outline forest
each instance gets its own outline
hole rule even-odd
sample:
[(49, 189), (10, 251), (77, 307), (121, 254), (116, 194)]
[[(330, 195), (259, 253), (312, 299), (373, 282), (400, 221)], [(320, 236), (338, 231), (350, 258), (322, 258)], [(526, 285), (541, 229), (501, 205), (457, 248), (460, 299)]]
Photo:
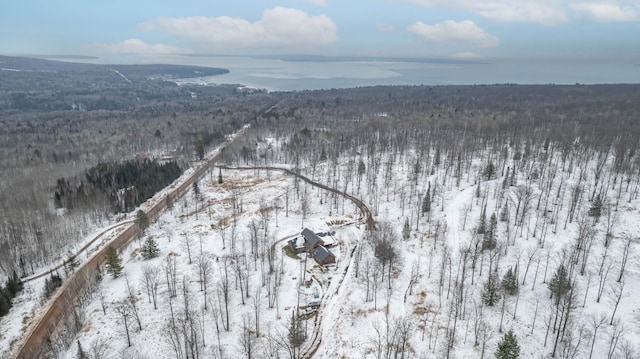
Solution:
[[(638, 288), (638, 194), (640, 187), (639, 125), (640, 85), (555, 86), (493, 85), (384, 87), (279, 93), (244, 93), (228, 87), (171, 87), (171, 92), (190, 94), (170, 101), (160, 100), (115, 110), (7, 111), (2, 121), (11, 134), (2, 135), (4, 169), (1, 192), (4, 215), (0, 240), (3, 248), (0, 266), (6, 279), (25, 262), (22, 276), (38, 273), (73, 250), (84, 234), (114, 222), (108, 201), (75, 201), (77, 209), (60, 215), (55, 194), (58, 178), (80, 176), (104, 161), (121, 161), (139, 152), (176, 154), (178, 166), (187, 169), (223, 140), (220, 134), (210, 141), (204, 133), (229, 134), (249, 123), (250, 127), (222, 150), (222, 161), (227, 167), (200, 179), (189, 193), (145, 229), (138, 243), (110, 260), (109, 268), (123, 266), (112, 277), (103, 276), (78, 308), (78, 320), (51, 350), (55, 357), (70, 358), (87, 349), (96, 358), (108, 358), (114, 351), (125, 357), (159, 356), (183, 358), (216, 357), (308, 357), (435, 358), (508, 356), (518, 349), (520, 357), (600, 358), (634, 358), (638, 353), (637, 301), (632, 295)], [(308, 225), (338, 236), (337, 264), (325, 268), (280, 250), (281, 241)], [(362, 213), (345, 195), (364, 201), (375, 219), (375, 228), (355, 227)], [(108, 344), (92, 331), (80, 332), (87, 322), (116, 323)], [(303, 300), (317, 289), (322, 303), (316, 312)], [(158, 343), (159, 353), (144, 352), (143, 341)], [(297, 177), (301, 176), (336, 191), (325, 191)], [(164, 329), (168, 342), (156, 337)], [(291, 170), (294, 176), (267, 167)]]
[[(271, 107), (274, 100), (262, 93), (255, 93), (248, 98), (235, 86), (201, 87), (179, 86), (157, 78), (161, 75), (180, 77), (195, 71), (214, 74), (223, 70), (162, 65), (117, 67), (132, 83), (107, 70), (108, 66), (67, 63), (45, 60), (2, 57), (0, 100), (0, 159), (3, 170), (0, 174), (0, 201), (3, 214), (0, 227), (0, 245), (7, 249), (0, 252), (0, 271), (6, 279), (14, 269), (25, 268), (21, 276), (29, 275), (68, 256), (81, 237), (93, 228), (106, 223), (113, 214), (112, 204), (107, 197), (75, 204), (76, 210), (62, 216), (56, 210), (55, 195), (57, 180), (79, 178), (89, 169), (100, 164), (132, 160), (141, 152), (149, 153), (150, 159), (160, 158), (162, 154), (171, 155), (181, 169), (188, 168), (191, 161), (197, 160), (197, 154), (222, 141), (223, 135), (241, 127), (263, 109)], [(25, 95), (32, 99), (38, 106), (14, 108), (10, 99)], [(94, 105), (96, 101), (112, 104), (108, 106)], [(99, 78), (105, 78), (107, 85), (99, 85)], [(150, 80), (146, 78), (153, 74), (158, 75)]]
[(100, 163), (86, 171), (83, 178), (71, 179), (78, 184), (72, 185), (68, 179), (61, 178), (56, 181), (56, 187), (54, 195), (54, 207), (71, 210), (81, 203), (91, 203), (108, 201), (113, 211), (124, 213), (129, 212), (153, 196), (157, 192), (170, 184), (181, 175), (182, 171), (175, 161), (163, 164), (147, 159), (130, 160), (122, 163)]

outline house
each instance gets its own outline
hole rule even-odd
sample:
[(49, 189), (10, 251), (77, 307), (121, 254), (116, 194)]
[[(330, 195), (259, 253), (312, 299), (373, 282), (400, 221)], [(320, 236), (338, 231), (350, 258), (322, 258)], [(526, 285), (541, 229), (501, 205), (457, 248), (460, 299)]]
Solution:
[(316, 248), (319, 246), (325, 245), (322, 239), (316, 234), (312, 231), (307, 228), (305, 228), (301, 233), (304, 239), (305, 243), (306, 251), (311, 252)]
[(321, 265), (325, 265), (335, 263), (336, 261), (335, 255), (329, 250), (323, 246), (319, 246), (314, 249), (313, 254), (312, 254), (317, 263)]

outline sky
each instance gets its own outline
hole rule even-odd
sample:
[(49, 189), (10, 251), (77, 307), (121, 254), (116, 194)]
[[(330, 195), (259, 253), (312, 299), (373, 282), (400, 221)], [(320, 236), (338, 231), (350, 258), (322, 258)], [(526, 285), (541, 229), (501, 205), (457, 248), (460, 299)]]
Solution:
[(237, 0), (231, 1), (173, 0), (70, 0), (60, 1), (38, 0), (4, 2), (0, 16), (0, 55), (27, 54), (153, 57), (167, 55), (301, 55), (441, 58), (466, 60), (517, 59), (544, 59), (640, 62), (640, 0), (297, 0)]

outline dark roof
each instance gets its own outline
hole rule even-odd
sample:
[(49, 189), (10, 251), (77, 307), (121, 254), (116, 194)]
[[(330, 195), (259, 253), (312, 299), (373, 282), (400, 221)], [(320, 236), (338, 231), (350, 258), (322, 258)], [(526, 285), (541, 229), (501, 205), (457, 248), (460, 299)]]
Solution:
[(322, 239), (312, 231), (307, 228), (305, 228), (301, 233), (307, 243), (312, 246), (313, 246), (317, 245), (315, 244), (322, 241)]
[(332, 253), (326, 248), (322, 246), (318, 246), (314, 251), (314, 257), (319, 261), (324, 261), (327, 257), (331, 256), (335, 258), (335, 255)]

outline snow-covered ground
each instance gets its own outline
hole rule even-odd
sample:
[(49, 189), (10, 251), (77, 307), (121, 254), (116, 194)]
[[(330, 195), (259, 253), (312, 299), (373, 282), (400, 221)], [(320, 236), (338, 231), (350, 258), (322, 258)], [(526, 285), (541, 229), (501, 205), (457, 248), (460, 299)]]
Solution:
[[(303, 221), (292, 178), (276, 171), (229, 171), (223, 172), (223, 184), (217, 184), (217, 175), (208, 176), (198, 183), (202, 198), (196, 201), (194, 193), (190, 193), (162, 215), (146, 231), (142, 239), (131, 245), (122, 255), (125, 275), (115, 279), (105, 273), (96, 298), (84, 309), (87, 314), (85, 328), (77, 337), (84, 349), (88, 350), (97, 342), (106, 340), (115, 352), (123, 351), (132, 356), (141, 355), (145, 357), (174, 357), (173, 350), (165, 331), (171, 319), (168, 291), (163, 268), (167, 264), (166, 257), (175, 258), (179, 295), (171, 300), (176, 314), (184, 309), (183, 289), (188, 288), (190, 305), (196, 312), (207, 343), (203, 350), (204, 357), (238, 357), (242, 353), (238, 337), (245, 326), (263, 336), (286, 332), (293, 312), (298, 305), (302, 308), (324, 296), (328, 280), (341, 265), (343, 252), (339, 245), (330, 249), (338, 257), (338, 263), (323, 269), (310, 257), (306, 264), (308, 272), (303, 280), (304, 254), (300, 254), (301, 259), (294, 259), (286, 255), (283, 249), (291, 237), (300, 235), (303, 226), (318, 232), (331, 232), (344, 246), (353, 245), (360, 239), (363, 230), (343, 223), (355, 221), (356, 208), (347, 202), (344, 212), (330, 214), (329, 206), (320, 204), (315, 198), (318, 190), (300, 183), (300, 192), (315, 196), (309, 202), (309, 209)], [(212, 309), (224, 312), (224, 303), (219, 299), (220, 281), (226, 269), (231, 286), (230, 313), (230, 331), (221, 330), (220, 347), (218, 344)], [(128, 298), (127, 279), (135, 296), (142, 326), (141, 331), (134, 319), (130, 318), (132, 348), (128, 349), (122, 317), (114, 308)], [(159, 288), (157, 311), (149, 301), (142, 284), (144, 267), (159, 268), (162, 283)], [(204, 311), (204, 291), (200, 291), (199, 266), (200, 257), (211, 264), (211, 277), (208, 286), (208, 309)], [(154, 238), (162, 252), (156, 259), (144, 260), (140, 254), (140, 246), (146, 238)], [(268, 281), (280, 280), (277, 298), (269, 309)], [(269, 280), (267, 252), (272, 246), (275, 250), (275, 274)], [(251, 239), (252, 221), (260, 237), (255, 256), (251, 252)], [(75, 358), (78, 346), (73, 344), (65, 357)], [(248, 280), (248, 295), (241, 293), (241, 280)], [(255, 326), (255, 306), (259, 307), (259, 327)], [(257, 338), (258, 354), (266, 350)], [(238, 204), (234, 227), (233, 202)], [(268, 218), (265, 238), (264, 215)], [(306, 324), (312, 326), (312, 314)], [(287, 213), (287, 195), (289, 200)]]
[[(178, 358), (174, 350), (193, 339), (200, 357), (238, 358), (291, 357), (288, 335), (293, 315), (308, 337), (299, 350), (316, 358), (379, 358), (402, 351), (405, 358), (492, 358), (503, 333), (511, 329), (517, 336), (523, 358), (550, 358), (555, 346), (556, 357), (637, 358), (640, 346), (640, 298), (634, 295), (640, 288), (640, 269), (638, 197), (623, 189), (609, 248), (603, 246), (608, 219), (604, 212), (597, 223), (585, 214), (590, 206), (591, 185), (584, 181), (584, 192), (572, 221), (568, 221), (569, 200), (580, 171), (560, 172), (552, 182), (549, 204), (543, 198), (545, 183), (525, 176), (519, 167), (517, 183), (503, 187), (503, 175), (491, 180), (476, 177), (485, 164), (476, 159), (468, 173), (460, 177), (459, 187), (452, 176), (439, 168), (425, 170), (415, 181), (414, 166), (416, 154), (409, 150), (391, 161), (385, 153), (384, 163), (395, 163), (388, 180), (383, 171), (368, 171), (360, 182), (352, 176), (345, 190), (369, 204), (381, 229), (387, 226), (395, 233), (393, 268), (382, 272), (372, 244), (372, 236), (358, 220), (360, 213), (351, 202), (277, 171), (255, 170), (223, 170), (223, 184), (217, 182), (217, 169), (199, 181), (200, 199), (191, 191), (160, 216), (122, 255), (125, 275), (114, 279), (106, 273), (93, 299), (85, 309), (84, 327), (76, 337), (84, 351), (105, 347), (109, 358)], [(558, 310), (547, 286), (561, 262), (567, 263), (581, 231), (594, 230), (593, 241), (581, 244), (572, 284), (575, 296), (563, 340), (555, 344), (554, 322)], [(331, 232), (338, 243), (331, 248), (338, 262), (323, 268), (304, 255), (288, 255), (282, 248), (305, 227), (317, 232)], [(505, 295), (492, 307), (482, 303), (481, 294), (491, 269), (501, 280), (508, 268), (517, 268), (519, 295)], [(505, 203), (511, 207), (505, 221), (497, 221), (498, 250), (472, 251), (481, 210), (499, 217)], [(335, 182), (327, 183), (336, 173), (328, 161), (300, 171), (318, 182), (342, 186), (348, 174), (347, 158), (341, 158)], [(143, 282), (144, 272), (156, 267), (159, 278), (157, 309), (150, 303)], [(142, 331), (132, 313), (128, 318), (132, 346), (128, 348), (123, 318), (117, 309), (131, 299), (136, 303)], [(532, 193), (522, 225), (517, 225), (516, 208), (518, 197), (529, 183)], [(148, 237), (157, 241), (161, 255), (151, 260), (142, 259), (140, 247)], [(421, 215), (422, 197), (429, 186), (435, 186), (430, 213)], [(176, 296), (170, 296), (166, 272), (175, 259)], [(202, 262), (209, 263), (206, 309), (201, 280)], [(76, 341), (61, 357), (76, 358), (79, 349)], [(622, 281), (618, 281), (627, 242), (629, 253)], [(619, 184), (607, 187), (610, 200), (616, 198)], [(226, 329), (225, 291), (228, 287), (229, 325)], [(408, 238), (403, 238), (404, 223), (409, 223)], [(376, 176), (375, 192), (371, 190), (372, 176)], [(478, 253), (474, 267), (471, 252)], [(584, 274), (580, 267), (586, 252)], [(365, 164), (371, 165), (370, 159), (362, 155)], [(268, 147), (277, 151), (277, 142)]]

